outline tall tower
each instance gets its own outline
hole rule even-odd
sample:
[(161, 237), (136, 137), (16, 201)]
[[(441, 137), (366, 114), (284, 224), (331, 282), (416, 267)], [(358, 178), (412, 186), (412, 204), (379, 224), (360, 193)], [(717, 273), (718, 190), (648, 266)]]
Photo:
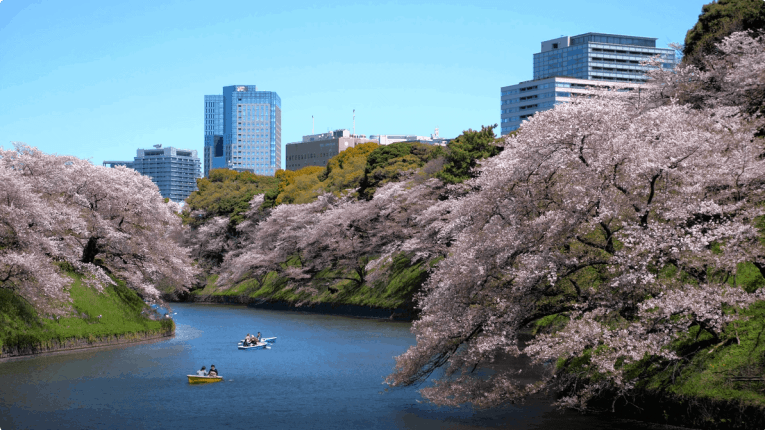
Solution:
[(225, 168), (226, 166), (223, 156), (223, 124), (224, 120), (223, 111), (223, 95), (204, 95), (204, 102), (205, 106), (204, 111), (204, 152), (203, 156), (204, 160), (203, 172), (205, 177), (209, 176), (210, 169), (221, 168)]
[(209, 169), (226, 168), (239, 171), (250, 171), (257, 174), (271, 176), (281, 167), (281, 100), (276, 92), (258, 91), (255, 85), (235, 85), (223, 87), (223, 95), (205, 96), (205, 176), (209, 176)]

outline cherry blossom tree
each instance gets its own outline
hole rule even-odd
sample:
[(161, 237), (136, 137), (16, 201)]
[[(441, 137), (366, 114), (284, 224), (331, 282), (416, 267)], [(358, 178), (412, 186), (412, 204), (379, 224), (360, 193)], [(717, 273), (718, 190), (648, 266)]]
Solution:
[(58, 243), (51, 236), (56, 224), (64, 219), (60, 213), (48, 210), (44, 202), (37, 194), (33, 193), (30, 184), (20, 180), (19, 175), (12, 170), (2, 168), (0, 172), (0, 181), (3, 185), (0, 189), (0, 286), (14, 290), (29, 303), (59, 301), (65, 300), (64, 287), (67, 283), (55, 266), (51, 265), (47, 256), (58, 253)]
[(204, 223), (197, 227), (185, 229), (182, 244), (192, 249), (191, 254), (201, 267), (210, 270), (220, 265), (226, 253), (230, 251), (236, 238), (232, 237), (231, 232), (231, 224), (228, 217), (218, 216), (207, 219)]
[[(441, 202), (421, 214), (435, 221), (430, 236), (450, 244), (448, 255), (434, 270), (417, 302), (422, 317), (412, 325), (418, 342), (397, 359), (396, 369), (386, 380), (394, 387), (426, 382), (440, 368), (444, 373), (421, 392), (430, 401), (443, 405), (473, 404), (482, 408), (512, 401), (542, 389), (553, 388), (564, 394), (560, 405), (585, 408), (589, 400), (603, 392), (626, 394), (640, 381), (626, 371), (641, 360), (677, 361), (671, 343), (694, 326), (725, 342), (725, 325), (735, 319), (736, 310), (763, 298), (761, 291), (746, 292), (736, 282), (737, 266), (743, 262), (765, 263), (765, 253), (753, 220), (765, 214), (762, 206), (765, 175), (762, 140), (754, 137), (763, 120), (725, 102), (683, 105), (674, 91), (680, 87), (692, 96), (688, 81), (667, 74), (649, 90), (672, 96), (659, 102), (622, 93), (592, 95), (535, 115), (521, 126), (518, 134), (505, 140), (503, 152), (481, 164), (480, 174), (453, 198)], [(726, 76), (735, 80), (721, 97), (735, 97), (737, 83), (762, 86), (762, 40), (747, 41), (737, 35), (722, 44), (731, 47)], [(498, 367), (487, 375), (477, 371), (508, 355), (531, 357), (534, 362), (547, 365), (548, 372), (536, 384), (521, 383), (515, 371)], [(521, 343), (520, 334), (532, 324), (556, 319), (561, 325)], [(566, 371), (577, 365), (577, 377)]]
[(716, 46), (721, 54), (702, 57), (702, 68), (683, 62), (673, 69), (662, 69), (657, 61), (648, 62), (655, 66), (649, 74), (656, 84), (649, 88), (654, 95), (654, 99), (666, 103), (672, 100), (678, 103), (691, 105), (696, 108), (734, 107), (736, 113), (762, 116), (765, 103), (765, 48), (764, 37), (752, 38), (750, 32), (735, 32)]
[(84, 276), (85, 281), (98, 288), (112, 282), (109, 273), (121, 279), (144, 297), (156, 298), (160, 295), (155, 285), (161, 284), (179, 289), (187, 289), (195, 272), (191, 265), (185, 249), (179, 247), (171, 238), (180, 227), (177, 204), (165, 203), (150, 179), (124, 167), (113, 169), (93, 165), (76, 157), (45, 154), (24, 144), (16, 144), (12, 150), (0, 149), (0, 171), (6, 185), (1, 192), (0, 235), (4, 245), (0, 250), (0, 274), (4, 286), (12, 286), (31, 302), (44, 295), (60, 299), (64, 297), (63, 288), (67, 283), (53, 263), (68, 263)]
[(307, 232), (300, 244), (307, 270), (313, 274), (327, 267), (340, 268), (342, 272), (352, 275), (345, 278), (353, 281), (357, 287), (366, 284), (371, 270), (388, 262), (393, 256), (402, 252), (412, 256), (415, 261), (436, 256), (432, 244), (417, 240), (421, 227), (416, 221), (417, 216), (436, 201), (442, 182), (434, 178), (421, 184), (410, 179), (385, 185), (376, 191), (371, 201), (348, 199), (342, 201), (330, 210), (321, 213), (314, 228)]
[[(302, 285), (318, 273), (329, 268), (336, 272), (335, 281), (349, 280), (356, 287), (373, 282), (380, 271), (369, 277), (372, 271), (390, 261), (393, 256), (403, 252), (417, 260), (433, 258), (438, 254), (435, 244), (417, 238), (422, 226), (417, 220), (420, 213), (436, 201), (442, 186), (439, 180), (433, 179), (420, 183), (410, 176), (406, 181), (389, 183), (378, 190), (370, 201), (356, 199), (348, 196), (340, 198), (330, 194), (320, 196), (315, 202), (303, 204), (279, 205), (267, 216), (260, 207), (261, 198), (254, 199), (246, 221), (239, 226), (242, 247), (230, 253), (221, 267), (219, 284), (223, 285), (236, 283), (244, 277), (254, 278), (260, 284), (269, 272), (278, 272), (297, 285)], [(296, 264), (285, 265), (292, 258)]]

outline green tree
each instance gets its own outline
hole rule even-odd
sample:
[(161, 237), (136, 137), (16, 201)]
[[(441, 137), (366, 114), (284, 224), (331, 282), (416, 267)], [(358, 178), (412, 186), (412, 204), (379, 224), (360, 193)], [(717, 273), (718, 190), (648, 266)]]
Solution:
[(684, 62), (698, 66), (703, 67), (702, 59), (705, 55), (717, 53), (715, 45), (734, 32), (750, 30), (762, 35), (765, 28), (765, 3), (761, 0), (718, 0), (703, 6), (698, 22), (687, 32), (683, 50)]
[[(277, 189), (278, 179), (273, 177), (257, 175), (250, 172), (238, 172), (226, 169), (213, 169), (207, 178), (197, 178), (197, 184), (198, 190), (194, 192), (187, 198), (186, 203), (189, 210), (184, 211), (184, 221), (195, 226), (212, 217), (219, 216), (228, 216), (234, 226), (244, 219), (242, 214), (249, 209), (249, 203), (256, 194), (261, 194), (273, 189)], [(193, 217), (190, 212), (196, 212)]]
[(379, 147), (369, 154), (364, 172), (364, 176), (361, 181), (359, 193), (361, 197), (368, 200), (372, 198), (377, 188), (389, 182), (398, 180), (402, 172), (419, 169), (423, 167), (426, 163), (439, 157), (443, 157), (445, 152), (442, 147), (424, 144), (419, 142), (397, 142), (392, 144)]
[(374, 142), (368, 142), (357, 145), (342, 152), (336, 156), (330, 159), (325, 170), (320, 176), (324, 192), (330, 192), (338, 196), (346, 190), (359, 188), (361, 182), (364, 176), (364, 173), (368, 158), (380, 145)]
[(482, 126), (480, 131), (469, 129), (448, 144), (443, 170), (434, 175), (447, 183), (458, 183), (470, 178), (474, 177), (473, 169), (477, 166), (478, 160), (494, 156), (498, 154), (502, 151), (502, 147), (497, 145), (497, 139), (493, 131), (497, 124), (490, 126)]
[(364, 171), (369, 154), (379, 147), (377, 143), (367, 142), (345, 150), (329, 160), (326, 167), (309, 166), (297, 171), (282, 170), (277, 172), (276, 177), (279, 182), (278, 189), (267, 192), (264, 199), (263, 207), (273, 207), (283, 203), (290, 204), (300, 204), (312, 202), (320, 195), (327, 193), (332, 193), (338, 196), (346, 191), (358, 188), (364, 176)]
[[(320, 182), (318, 176), (324, 169), (318, 166), (308, 166), (296, 171), (282, 170), (276, 173), (276, 177), (279, 181), (278, 194), (274, 200), (273, 206), (284, 203), (290, 204), (293, 203), (299, 204), (309, 202), (313, 200), (315, 191)], [(270, 206), (270, 203), (264, 201), (264, 205)]]

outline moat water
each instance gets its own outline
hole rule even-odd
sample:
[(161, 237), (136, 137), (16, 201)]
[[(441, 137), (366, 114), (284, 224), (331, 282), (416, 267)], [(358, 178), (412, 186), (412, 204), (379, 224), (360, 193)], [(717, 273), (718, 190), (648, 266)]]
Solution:
[[(25, 429), (248, 429), (262, 427), (270, 429), (603, 429), (661, 429), (665, 426), (559, 411), (550, 406), (550, 399), (532, 399), (524, 403), (487, 411), (475, 411), (470, 408), (439, 408), (422, 402), (416, 387), (384, 391), (383, 381), (395, 365), (394, 358), (415, 342), (408, 323), (266, 310), (227, 305), (175, 304), (176, 337), (160, 342), (14, 360), (0, 363), (0, 430)], [(237, 340), (260, 331), (264, 337), (279, 337), (271, 350), (240, 351), (236, 347)], [(214, 363), (225, 381), (212, 384), (190, 385), (185, 376)]]

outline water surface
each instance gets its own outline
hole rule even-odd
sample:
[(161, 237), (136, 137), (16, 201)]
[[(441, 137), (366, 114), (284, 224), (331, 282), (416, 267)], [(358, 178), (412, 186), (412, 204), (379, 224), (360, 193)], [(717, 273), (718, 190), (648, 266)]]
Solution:
[[(257, 309), (229, 305), (175, 304), (173, 308), (177, 329), (175, 338), (159, 342), (23, 359), (0, 363), (0, 429), (118, 429), (219, 428), (248, 429), (264, 426), (273, 429), (482, 429), (502, 428), (523, 429), (656, 429), (665, 427), (598, 416), (585, 416), (572, 412), (562, 413), (552, 408), (546, 399), (531, 400), (521, 405), (486, 411), (439, 408), (422, 403), (416, 387), (384, 391), (383, 381), (395, 365), (393, 357), (402, 353), (415, 341), (408, 323)], [(264, 337), (277, 336), (278, 340), (271, 350), (238, 351), (235, 344), (248, 333), (256, 334), (259, 330)], [(189, 385), (185, 375), (215, 363), (225, 381), (213, 384)]]

